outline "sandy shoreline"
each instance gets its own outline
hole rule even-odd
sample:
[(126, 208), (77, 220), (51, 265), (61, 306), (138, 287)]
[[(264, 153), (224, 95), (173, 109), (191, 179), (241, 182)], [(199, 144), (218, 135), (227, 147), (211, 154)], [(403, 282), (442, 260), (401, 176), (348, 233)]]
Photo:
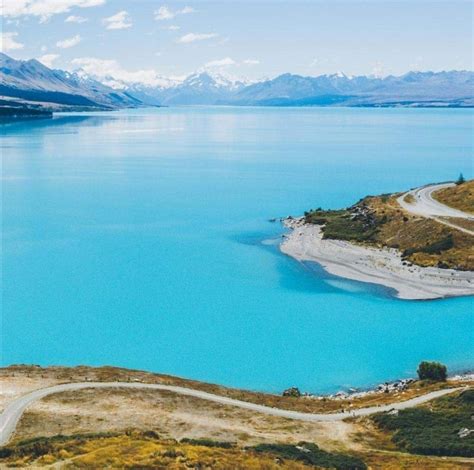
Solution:
[(458, 296), (474, 295), (474, 271), (460, 271), (449, 269), (425, 268), (414, 265), (404, 265), (399, 252), (393, 249), (382, 249), (365, 247), (340, 240), (323, 240), (320, 226), (312, 224), (307, 224), (301, 219), (288, 219), (284, 221), (286, 227), (293, 229), (280, 246), (282, 252), (300, 261), (313, 261), (318, 263), (328, 272), (334, 275), (357, 281), (379, 284), (396, 290), (398, 298), (410, 300), (424, 300)]

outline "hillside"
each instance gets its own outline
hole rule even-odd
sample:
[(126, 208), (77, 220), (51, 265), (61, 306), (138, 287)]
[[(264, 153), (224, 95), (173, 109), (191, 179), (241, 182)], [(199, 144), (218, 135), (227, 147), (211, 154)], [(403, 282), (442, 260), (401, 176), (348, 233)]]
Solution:
[[(303, 422), (276, 417), (163, 391), (118, 388), (88, 389), (53, 394), (31, 405), (21, 418), (14, 439), (0, 450), (0, 465), (43, 468), (56, 464), (64, 468), (152, 468), (275, 469), (334, 468), (343, 470), (354, 469), (397, 469), (402, 461), (405, 469), (441, 469), (470, 468), (461, 458), (466, 447), (470, 453), (470, 440), (459, 442), (467, 445), (450, 453), (445, 459), (442, 445), (438, 456), (422, 455), (409, 447), (401, 449), (389, 426), (399, 426), (408, 437), (406, 444), (418, 445), (419, 438), (411, 430), (411, 422), (386, 423), (394, 414), (383, 414), (379, 424), (371, 418), (351, 418), (349, 412), (346, 420), (330, 422)], [(168, 376), (118, 368), (12, 366), (0, 370), (0, 408), (5, 408), (6, 404), (32, 390), (72, 381), (120, 381), (179, 384), (194, 389), (212, 390), (226, 396), (240, 396), (252, 401), (268, 403), (280, 399), (276, 406), (311, 408), (327, 410), (373, 405), (377, 403), (392, 403), (445, 387), (464, 386), (472, 383), (468, 381), (430, 382), (412, 381), (401, 387), (388, 387), (359, 397), (283, 397), (249, 392)], [(441, 410), (452, 412), (452, 422), (465, 420), (466, 411), (473, 406), (455, 394), (435, 400)], [(427, 408), (423, 406), (402, 412), (408, 416)], [(443, 420), (430, 424), (435, 429), (443, 424)]]
[[(378, 196), (368, 196), (349, 208), (340, 210), (328, 210), (316, 209), (305, 213), (305, 222), (312, 224), (322, 225), (323, 238), (345, 240), (370, 246), (394, 248), (400, 251), (405, 262), (425, 267), (431, 266), (461, 270), (474, 271), (474, 236), (443, 224), (433, 219), (409, 213), (403, 210), (397, 202), (398, 194), (387, 194)], [(473, 207), (474, 203), (473, 180), (457, 186), (443, 190), (439, 197), (444, 201), (464, 207)], [(467, 220), (460, 223), (474, 229), (474, 224)]]
[(454, 208), (474, 215), (474, 179), (461, 184), (435, 192), (433, 196), (437, 200), (442, 203)]
[(280, 75), (274, 79), (250, 85), (239, 91), (234, 98), (234, 102), (240, 104), (292, 106), (309, 105), (334, 105), (375, 107), (394, 106), (427, 107), (441, 107), (474, 106), (474, 100), (473, 93), (474, 73), (466, 71), (453, 71), (451, 72), (410, 72), (401, 76), (390, 76), (383, 78), (361, 76), (351, 77), (342, 74), (324, 75), (316, 77), (306, 77), (289, 74)]
[(70, 73), (59, 70), (50, 69), (34, 59), (26, 61), (16, 60), (0, 52), (0, 98), (8, 105), (19, 105), (27, 108), (38, 107), (44, 110), (108, 110), (126, 107), (134, 107), (142, 104), (141, 101), (124, 91), (115, 90), (97, 81), (79, 73)]

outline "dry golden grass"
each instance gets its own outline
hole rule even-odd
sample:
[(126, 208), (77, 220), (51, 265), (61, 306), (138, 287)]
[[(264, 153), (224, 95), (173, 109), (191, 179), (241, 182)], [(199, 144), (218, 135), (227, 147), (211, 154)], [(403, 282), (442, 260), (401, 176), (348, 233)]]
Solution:
[(474, 214), (474, 180), (469, 180), (462, 184), (440, 190), (433, 193), (433, 197), (440, 202), (451, 207), (473, 214)]
[(457, 385), (453, 382), (443, 383), (428, 383), (417, 381), (410, 384), (404, 393), (377, 393), (358, 398), (337, 399), (297, 398), (231, 388), (173, 376), (108, 366), (98, 367), (79, 366), (75, 367), (59, 367), (55, 366), (44, 368), (37, 366), (16, 365), (0, 369), (0, 383), (15, 381), (28, 380), (30, 389), (39, 388), (55, 383), (95, 381), (106, 382), (113, 381), (155, 383), (182, 386), (244, 401), (285, 409), (306, 412), (324, 412), (339, 411), (348, 407), (357, 408), (385, 404), (400, 400), (404, 400), (439, 389)]
[(38, 468), (48, 468), (52, 465), (57, 464), (63, 469), (76, 469), (80, 468), (91, 469), (112, 468), (119, 469), (146, 468), (174, 470), (188, 469), (239, 470), (275, 470), (283, 468), (291, 470), (308, 470), (307, 466), (296, 461), (286, 460), (281, 463), (272, 456), (245, 450), (241, 448), (229, 448), (209, 447), (156, 439), (137, 432), (111, 436), (87, 438), (83, 437), (73, 437), (47, 443), (47, 453), (38, 457), (31, 453), (19, 457), (14, 455), (9, 458), (3, 459), (3, 463), (13, 466), (24, 466)]
[(378, 218), (386, 217), (386, 222), (379, 225), (379, 231), (376, 237), (376, 244), (396, 248), (401, 251), (425, 247), (451, 236), (453, 240), (453, 247), (438, 253), (415, 252), (407, 257), (408, 261), (421, 266), (437, 266), (441, 263), (446, 267), (467, 270), (474, 270), (474, 237), (468, 234), (442, 224), (434, 220), (407, 213), (399, 206), (396, 200), (399, 194), (387, 198), (382, 196), (369, 197), (365, 200), (369, 208), (373, 210)]
[(465, 228), (469, 230), (474, 231), (474, 220), (471, 220), (460, 218), (444, 217), (440, 217), (441, 220), (446, 220), (444, 221), (449, 222), (461, 227)]
[[(81, 435), (51, 439), (43, 443), (40, 441), (28, 451), (23, 451), (1, 459), (0, 464), (1, 468), (24, 467), (30, 468), (93, 469), (105, 468), (118, 469), (146, 468), (180, 470), (196, 469), (221, 470), (300, 470), (322, 468), (270, 454), (262, 453), (236, 446), (228, 448), (208, 446), (163, 439), (156, 435), (129, 430), (127, 433), (91, 436)], [(369, 470), (417, 470), (421, 469), (434, 470), (472, 469), (472, 460), (459, 458), (445, 458), (411, 455), (397, 451), (369, 448), (365, 451), (351, 454), (365, 461)]]
[[(366, 462), (371, 469), (456, 469), (473, 468), (467, 459), (430, 457), (411, 455), (397, 451), (388, 434), (381, 432), (368, 418), (335, 423), (306, 423), (273, 417), (164, 392), (144, 390), (106, 389), (86, 390), (56, 394), (33, 405), (21, 421), (12, 446), (23, 438), (67, 434), (73, 436), (42, 457), (14, 456), (8, 459), (8, 463), (38, 468), (48, 467), (53, 468), (148, 468), (256, 469), (309, 468), (298, 462), (277, 462), (273, 456), (252, 453), (243, 448), (254, 444), (283, 442), (295, 444), (300, 441), (314, 442), (324, 450), (355, 454)], [(228, 394), (238, 393), (251, 400), (266, 396), (167, 376), (116, 368), (45, 368), (18, 366), (0, 370), (0, 381), (13, 378), (20, 383), (26, 378), (29, 388), (34, 382), (39, 389), (43, 380), (47, 386), (54, 383), (86, 380), (164, 382)], [(366, 406), (405, 399), (447, 386), (454, 386), (462, 383), (429, 384), (415, 381), (405, 393), (382, 393), (368, 396), (355, 405)], [(232, 449), (205, 447), (175, 442), (183, 437), (202, 438), (236, 443)], [(270, 396), (303, 407), (313, 401), (319, 407), (348, 406), (350, 400), (324, 401)], [(119, 433), (78, 443), (76, 433), (88, 433), (92, 431)], [(159, 435), (160, 439), (148, 437), (144, 430), (151, 430)], [(132, 427), (135, 431), (125, 432)]]
[(90, 389), (59, 393), (48, 397), (31, 405), (21, 419), (14, 437), (14, 442), (39, 436), (70, 435), (78, 433), (124, 431), (131, 428), (144, 431), (153, 430), (163, 438), (180, 440), (184, 438), (207, 438), (219, 441), (234, 442), (245, 445), (280, 442), (293, 444), (302, 441), (316, 442), (323, 448), (329, 450), (341, 450), (350, 445), (353, 426), (346, 422), (325, 423), (300, 422), (253, 412), (235, 407), (225, 406), (211, 402), (166, 392), (149, 390), (111, 389)]
[(473, 470), (473, 463), (472, 459), (433, 457), (411, 455), (399, 452), (377, 451), (371, 451), (361, 455), (370, 470), (456, 470)]

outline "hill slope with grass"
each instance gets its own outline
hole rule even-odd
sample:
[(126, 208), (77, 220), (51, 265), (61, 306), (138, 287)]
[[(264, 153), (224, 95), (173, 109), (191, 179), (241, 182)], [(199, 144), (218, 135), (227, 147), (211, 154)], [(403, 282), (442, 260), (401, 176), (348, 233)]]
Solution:
[[(415, 215), (404, 211), (397, 202), (398, 194), (387, 194), (376, 196), (368, 196), (352, 206), (341, 210), (327, 210), (317, 209), (306, 212), (304, 217), (305, 223), (322, 225), (323, 238), (343, 240), (375, 247), (386, 247), (400, 250), (403, 258), (407, 263), (411, 263), (424, 267), (436, 267), (470, 271), (474, 271), (474, 237), (457, 229), (440, 223), (433, 219)], [(474, 207), (474, 180), (440, 191), (436, 196), (443, 203), (462, 210)], [(474, 225), (469, 221), (463, 221), (466, 226)]]

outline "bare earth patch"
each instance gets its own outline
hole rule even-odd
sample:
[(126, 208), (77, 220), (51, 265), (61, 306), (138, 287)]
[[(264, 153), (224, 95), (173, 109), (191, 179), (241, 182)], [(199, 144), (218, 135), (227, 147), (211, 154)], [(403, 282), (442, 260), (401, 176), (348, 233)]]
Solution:
[[(385, 433), (375, 428), (369, 419), (349, 419), (345, 421), (309, 423), (270, 416), (164, 391), (119, 388), (115, 389), (86, 389), (55, 394), (33, 404), (22, 417), (11, 445), (14, 446), (22, 440), (41, 436), (74, 435), (92, 433), (123, 433), (116, 437), (102, 437), (82, 445), (80, 452), (73, 455), (59, 449), (58, 456), (46, 455), (36, 461), (35, 468), (85, 468), (105, 462), (121, 464), (128, 462), (132, 465), (148, 462), (148, 458), (165, 459), (177, 466), (164, 468), (184, 468), (194, 458), (204, 462), (219, 460), (224, 466), (214, 468), (229, 468), (225, 462), (241, 462), (236, 468), (274, 468), (275, 458), (266, 461), (264, 457), (249, 461), (244, 447), (265, 443), (281, 443), (296, 444), (302, 441), (314, 443), (324, 450), (342, 452), (358, 456), (372, 469), (457, 469), (472, 468), (471, 461), (454, 457), (444, 458), (411, 455), (397, 451)], [(468, 381), (452, 381), (446, 384), (429, 384), (416, 381), (403, 391), (368, 394), (357, 399), (326, 399), (281, 397), (226, 388), (220, 386), (139, 371), (108, 367), (101, 368), (81, 367), (76, 368), (16, 366), (0, 370), (0, 392), (2, 404), (31, 390), (59, 383), (78, 381), (119, 381), (165, 383), (191, 387), (250, 401), (269, 403), (310, 411), (313, 406), (319, 411), (334, 411), (343, 407), (372, 405), (407, 399), (447, 386), (473, 383)], [(183, 438), (200, 439), (235, 443), (235, 448), (212, 450), (176, 443)], [(133, 436), (137, 432), (152, 432), (159, 437), (159, 443)], [(302, 468), (296, 463), (290, 468)]]
[(32, 405), (22, 417), (14, 437), (15, 441), (38, 436), (70, 435), (76, 433), (123, 431), (131, 429), (156, 431), (161, 437), (179, 440), (183, 438), (209, 438), (220, 441), (228, 441), (248, 445), (266, 442), (281, 442), (296, 443), (300, 441), (310, 441), (330, 450), (343, 448), (351, 443), (350, 435), (353, 430), (353, 425), (344, 422), (328, 423), (302, 423), (287, 419), (264, 415), (191, 397), (179, 396), (170, 392), (147, 390), (103, 389), (87, 389), (52, 395)]

